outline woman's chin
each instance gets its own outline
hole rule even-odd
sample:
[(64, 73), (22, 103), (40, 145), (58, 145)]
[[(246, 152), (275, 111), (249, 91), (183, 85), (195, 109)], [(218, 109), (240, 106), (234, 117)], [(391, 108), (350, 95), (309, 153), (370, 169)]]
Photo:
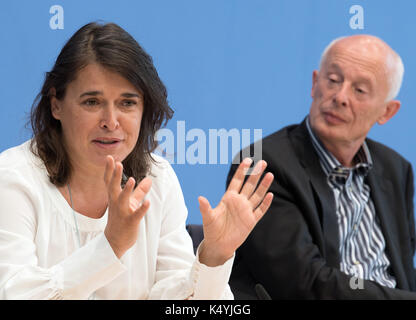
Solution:
[(90, 158), (95, 166), (105, 168), (107, 156), (112, 156), (116, 163), (117, 162), (121, 162), (126, 158), (117, 154), (113, 154), (109, 153), (110, 154), (100, 155), (99, 156), (95, 155), (95, 156)]

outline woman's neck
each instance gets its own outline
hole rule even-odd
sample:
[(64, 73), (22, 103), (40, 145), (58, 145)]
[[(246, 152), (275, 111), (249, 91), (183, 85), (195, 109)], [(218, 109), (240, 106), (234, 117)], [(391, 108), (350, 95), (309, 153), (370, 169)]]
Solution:
[[(58, 189), (70, 205), (75, 211), (92, 218), (100, 218), (105, 212), (108, 202), (108, 198), (107, 189), (104, 180), (104, 168), (84, 168), (77, 166), (73, 166), (72, 174), (67, 184), (59, 188)], [(69, 193), (69, 187), (71, 192), (71, 197)]]

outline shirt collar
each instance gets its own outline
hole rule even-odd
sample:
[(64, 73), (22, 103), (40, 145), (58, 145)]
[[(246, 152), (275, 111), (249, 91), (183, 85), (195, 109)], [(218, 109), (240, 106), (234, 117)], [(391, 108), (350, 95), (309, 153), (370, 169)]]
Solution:
[(307, 129), (312, 141), (312, 143), (319, 157), (322, 166), (327, 176), (333, 175), (340, 176), (347, 176), (344, 178), (347, 178), (350, 172), (354, 170), (361, 175), (366, 176), (373, 165), (372, 159), (367, 145), (365, 141), (357, 153), (354, 158), (356, 165), (352, 168), (347, 168), (342, 165), (335, 157), (332, 153), (328, 151), (318, 137), (314, 133), (310, 125), (309, 116), (307, 116), (306, 123)]

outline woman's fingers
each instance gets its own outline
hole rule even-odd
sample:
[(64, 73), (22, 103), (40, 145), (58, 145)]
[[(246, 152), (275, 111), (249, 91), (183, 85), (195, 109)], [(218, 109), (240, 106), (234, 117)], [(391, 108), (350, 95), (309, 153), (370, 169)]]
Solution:
[(142, 202), (151, 188), (152, 182), (150, 178), (145, 178), (140, 182), (136, 188), (134, 188), (135, 184), (134, 178), (130, 177), (122, 190), (121, 185), (123, 170), (123, 165), (119, 162), (115, 162), (112, 156), (107, 156), (104, 177), (105, 183), (106, 183), (109, 195), (109, 202), (118, 203), (119, 208), (126, 213), (131, 213), (136, 211), (143, 206)]
[(106, 163), (104, 176), (104, 180), (107, 187), (108, 188), (112, 177), (113, 175), (115, 164), (113, 157), (109, 155), (109, 156), (106, 157)]
[[(128, 200), (130, 212), (134, 212), (138, 210), (143, 205), (146, 194), (149, 192), (152, 184), (152, 180), (149, 178), (144, 178), (137, 186), (135, 189), (130, 191), (130, 189), (127, 191), (129, 195), (129, 199)], [(129, 178), (133, 179), (134, 182), (134, 178)], [(127, 200), (122, 200), (125, 201)]]
[(267, 166), (267, 163), (263, 160), (259, 161), (258, 161), (253, 170), (254, 173), (250, 175), (246, 182), (245, 182), (243, 187), (240, 194), (245, 195), (248, 199), (252, 195), (255, 189), (262, 174)]
[(198, 198), (199, 206), (201, 212), (203, 216), (209, 215), (210, 211), (212, 210), (212, 208), (208, 200), (204, 197), (203, 196), (199, 196)]
[(137, 239), (139, 223), (150, 207), (150, 202), (144, 199), (151, 187), (152, 182), (150, 178), (146, 178), (141, 181), (135, 189), (136, 180), (130, 176), (122, 189), (121, 185), (123, 173), (123, 166), (121, 162), (115, 162), (113, 157), (109, 156), (106, 159), (106, 163), (104, 175), (104, 179), (108, 193), (108, 199), (109, 211), (107, 224), (105, 230), (105, 234), (111, 246), (118, 257), (121, 257), (127, 249), (131, 247)]
[(119, 196), (122, 190), (121, 187), (123, 168), (122, 164), (120, 162), (116, 162), (112, 177), (111, 178), (109, 186), (108, 185), (109, 196), (112, 201), (115, 201)]
[(142, 202), (147, 193), (149, 192), (152, 184), (152, 180), (150, 178), (146, 177), (139, 183), (133, 192), (132, 196), (136, 201), (141, 202)]
[(241, 188), (243, 185), (246, 174), (252, 162), (253, 161), (249, 158), (245, 158), (240, 164), (235, 173), (231, 181), (227, 190), (228, 191), (234, 191), (238, 193), (240, 192)]
[(209, 225), (212, 217), (211, 212), (212, 212), (212, 208), (209, 202), (205, 197), (201, 196), (199, 196), (198, 199), (199, 204), (199, 208), (201, 213), (203, 224), (204, 226)]
[(268, 172), (264, 177), (258, 186), (255, 192), (249, 198), (249, 200), (253, 207), (254, 208), (258, 207), (260, 203), (264, 198), (274, 179), (274, 177), (272, 173)]
[(257, 208), (254, 212), (254, 214), (256, 221), (259, 221), (267, 211), (269, 208), (272, 202), (273, 198), (273, 193), (269, 192), (264, 198), (260, 205)]
[[(106, 159), (106, 163), (104, 175), (104, 179), (109, 197), (110, 202), (111, 201), (116, 201), (121, 190), (121, 178), (119, 179), (118, 178), (119, 175), (121, 177), (122, 171), (122, 167), (121, 163), (117, 163), (112, 156), (108, 155)], [(119, 180), (120, 180), (120, 181), (117, 186), (117, 180)]]
[(141, 206), (136, 210), (135, 210), (134, 214), (139, 221), (141, 220), (146, 213), (150, 206), (150, 201), (146, 199), (147, 200), (144, 200)]
[(135, 184), (135, 182), (134, 178), (130, 177), (127, 181), (123, 189), (120, 193), (119, 198), (118, 197), (120, 207), (124, 210), (122, 211), (128, 212), (128, 211), (130, 204), (130, 197), (134, 188)]

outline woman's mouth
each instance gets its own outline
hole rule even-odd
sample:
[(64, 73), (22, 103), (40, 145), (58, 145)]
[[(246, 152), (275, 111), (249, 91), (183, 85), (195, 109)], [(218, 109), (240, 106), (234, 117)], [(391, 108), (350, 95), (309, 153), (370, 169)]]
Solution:
[(92, 142), (96, 145), (103, 148), (112, 148), (119, 145), (122, 141), (121, 139), (115, 138), (96, 138), (98, 139), (94, 139)]

